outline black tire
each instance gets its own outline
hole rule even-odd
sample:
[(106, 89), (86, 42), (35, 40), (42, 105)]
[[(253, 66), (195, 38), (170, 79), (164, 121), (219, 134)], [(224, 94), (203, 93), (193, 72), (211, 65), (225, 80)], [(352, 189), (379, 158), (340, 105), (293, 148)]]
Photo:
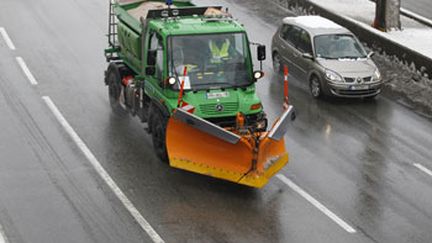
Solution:
[(313, 98), (317, 99), (322, 98), (324, 98), (325, 94), (323, 92), (322, 86), (320, 81), (318, 77), (314, 76), (312, 76), (309, 83), (309, 90)]
[(164, 116), (162, 112), (159, 109), (152, 105), (151, 109), (151, 117), (150, 115), (151, 123), (150, 122), (153, 145), (154, 149), (154, 150), (158, 158), (163, 162), (168, 163), (168, 156), (166, 146), (166, 132), (168, 120), (168, 117)]
[(274, 71), (278, 74), (282, 74), (283, 72), (283, 65), (281, 57), (276, 51), (273, 55), (273, 59), (272, 57), (273, 63), (273, 67)]
[(127, 113), (120, 103), (121, 88), (121, 81), (122, 75), (121, 77), (119, 66), (113, 63), (108, 68), (108, 70), (106, 80), (108, 87), (108, 92), (110, 105), (114, 113), (118, 115), (126, 115)]

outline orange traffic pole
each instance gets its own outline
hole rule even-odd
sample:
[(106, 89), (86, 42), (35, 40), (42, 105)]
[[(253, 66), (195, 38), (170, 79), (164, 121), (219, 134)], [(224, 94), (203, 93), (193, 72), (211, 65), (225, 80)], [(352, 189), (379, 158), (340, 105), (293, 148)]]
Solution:
[(179, 108), (181, 106), (183, 98), (184, 86), (185, 81), (187, 74), (187, 66), (185, 66), (183, 72), (183, 79), (181, 83), (180, 88), (178, 100), (178, 105), (177, 107)]
[(287, 65), (285, 65), (284, 68), (284, 106), (283, 104), (284, 109), (288, 109), (289, 101), (289, 93), (288, 76), (289, 70)]

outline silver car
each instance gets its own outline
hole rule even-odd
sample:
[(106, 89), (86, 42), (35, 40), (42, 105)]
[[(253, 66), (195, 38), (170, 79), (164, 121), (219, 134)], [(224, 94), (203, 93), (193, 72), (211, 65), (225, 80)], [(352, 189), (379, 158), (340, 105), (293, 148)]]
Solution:
[(298, 17), (288, 17), (283, 20), (283, 24), (278, 30), (274, 36), (272, 42), (272, 50), (273, 64), (275, 71), (282, 72), (284, 64), (289, 67), (289, 72), (301, 80), (307, 80), (310, 88), (310, 92), (314, 98), (329, 96), (364, 98), (372, 98), (381, 93), (382, 81), (380, 72), (372, 60), (371, 61), (372, 52), (368, 54), (362, 45), (354, 35), (347, 29), (329, 20), (319, 16), (302, 16)]

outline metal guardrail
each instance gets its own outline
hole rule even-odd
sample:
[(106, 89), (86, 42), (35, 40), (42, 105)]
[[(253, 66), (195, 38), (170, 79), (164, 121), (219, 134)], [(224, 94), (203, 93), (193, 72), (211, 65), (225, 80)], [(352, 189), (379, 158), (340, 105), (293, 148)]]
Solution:
[[(418, 22), (428, 26), (428, 27), (432, 27), (432, 20), (420, 15), (413, 12), (407, 9), (401, 7), (400, 10), (400, 14), (412, 19)], [(369, 0), (372, 2), (376, 3), (376, 0)]]
[(428, 27), (432, 27), (432, 20), (422, 16), (404, 8), (401, 8), (400, 11), (401, 14), (412, 19), (421, 23), (428, 26)]

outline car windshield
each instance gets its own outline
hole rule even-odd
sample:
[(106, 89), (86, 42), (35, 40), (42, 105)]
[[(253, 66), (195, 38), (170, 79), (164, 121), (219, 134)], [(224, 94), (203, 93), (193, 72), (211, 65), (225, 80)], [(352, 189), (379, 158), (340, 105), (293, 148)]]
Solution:
[(316, 55), (318, 58), (333, 59), (351, 59), (366, 58), (366, 53), (364, 49), (354, 36), (348, 35), (333, 34), (331, 35), (322, 35), (314, 37)]
[[(241, 87), (250, 85), (252, 81), (251, 68), (249, 53), (246, 36), (242, 33), (231, 33), (227, 34), (203, 35), (176, 36), (171, 37), (168, 44), (169, 48), (168, 62), (169, 64), (170, 76), (178, 77), (186, 82), (184, 88), (196, 90), (225, 88), (230, 87)], [(188, 74), (184, 77), (185, 66)], [(174, 88), (178, 89), (180, 85), (175, 85)]]

